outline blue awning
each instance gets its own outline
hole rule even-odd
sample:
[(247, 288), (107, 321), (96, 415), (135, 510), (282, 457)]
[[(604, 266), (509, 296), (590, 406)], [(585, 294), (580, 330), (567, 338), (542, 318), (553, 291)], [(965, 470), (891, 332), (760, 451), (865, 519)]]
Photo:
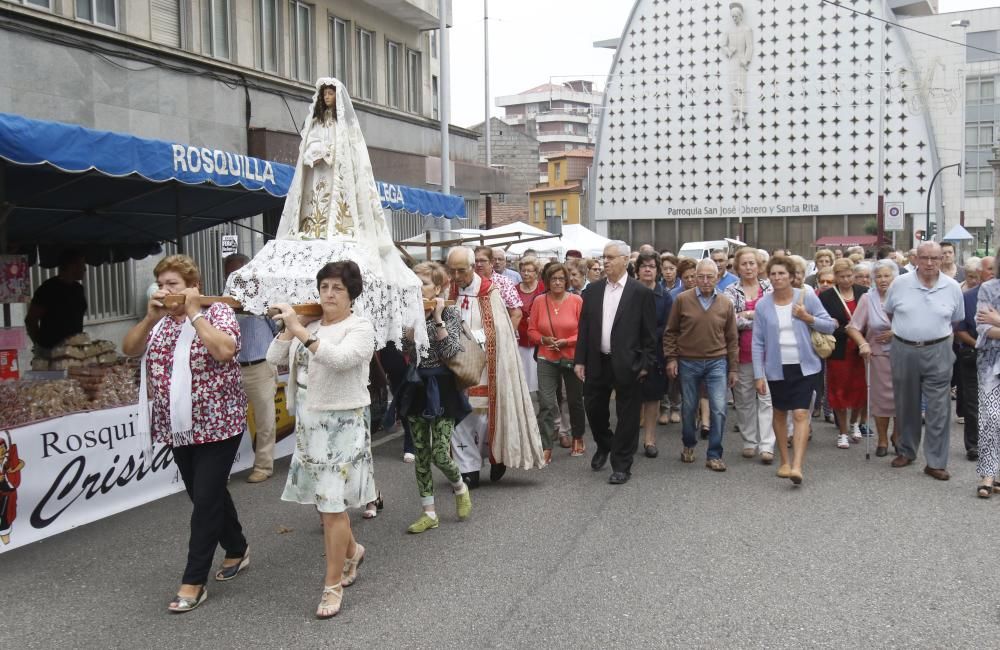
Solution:
[(462, 196), (448, 195), (440, 193), (396, 184), (392, 184), (379, 181), (377, 185), (383, 207), (394, 210), (401, 210), (426, 216), (450, 218), (462, 218), (466, 216), (465, 202)]
[[(26, 252), (41, 250), (44, 264), (60, 249), (70, 246), (84, 249), (92, 263), (142, 257), (159, 252), (159, 244), (222, 223), (282, 208), (295, 169), (288, 165), (215, 149), (151, 139), (0, 113), (0, 205), (6, 204), (9, 248)], [(465, 217), (464, 199), (398, 185), (378, 184), (384, 207), (439, 217)]]

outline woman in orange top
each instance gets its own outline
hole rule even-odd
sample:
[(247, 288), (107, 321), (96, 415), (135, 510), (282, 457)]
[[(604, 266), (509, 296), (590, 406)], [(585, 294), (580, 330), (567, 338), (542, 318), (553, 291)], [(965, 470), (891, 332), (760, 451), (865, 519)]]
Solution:
[(532, 305), (528, 328), (528, 338), (531, 344), (538, 346), (537, 363), (539, 405), (538, 423), (547, 462), (551, 462), (554, 422), (559, 413), (556, 395), (560, 381), (564, 382), (573, 438), (571, 456), (581, 456), (585, 451), (584, 435), (585, 429), (585, 414), (583, 402), (583, 387), (573, 370), (580, 315), (582, 307), (582, 298), (567, 291), (569, 271), (562, 263), (553, 263), (546, 268), (544, 282), (549, 292), (536, 298)]

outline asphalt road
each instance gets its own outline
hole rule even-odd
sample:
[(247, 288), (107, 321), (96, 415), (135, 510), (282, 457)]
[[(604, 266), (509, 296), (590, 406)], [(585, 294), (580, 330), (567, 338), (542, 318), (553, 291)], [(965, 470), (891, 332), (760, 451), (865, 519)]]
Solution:
[(473, 492), (474, 509), (470, 521), (458, 523), (447, 486), (439, 475), (441, 527), (414, 537), (404, 531), (420, 512), (412, 466), (400, 462), (400, 440), (394, 438), (376, 448), (376, 471), (387, 507), (373, 522), (352, 516), (356, 535), (369, 551), (357, 583), (346, 591), (342, 614), (326, 622), (312, 619), (322, 586), (323, 556), (318, 518), (310, 508), (279, 501), (288, 460), (280, 462), (274, 479), (253, 486), (236, 477), (230, 485), (252, 548), (251, 568), (231, 583), (209, 585), (207, 602), (195, 612), (173, 616), (164, 611), (183, 572), (190, 507), (183, 493), (0, 556), (0, 583), (4, 591), (0, 640), (3, 648), (315, 648), (518, 648), (997, 647), (1000, 630), (995, 533), (1000, 516), (1000, 495), (988, 501), (975, 498), (975, 466), (964, 458), (959, 427), (953, 427), (951, 481), (942, 483), (922, 474), (922, 462), (901, 470), (888, 467), (890, 457), (864, 460), (864, 444), (838, 451), (832, 425), (819, 423), (808, 453), (803, 487), (774, 477), (775, 468), (739, 458), (739, 435), (727, 434), (727, 473), (713, 473), (704, 467), (702, 443), (697, 464), (681, 464), (678, 425), (660, 428), (660, 458), (636, 457), (632, 481), (623, 487), (606, 484), (608, 472), (591, 472), (588, 460), (557, 449), (554, 464), (542, 471), (514, 472)]

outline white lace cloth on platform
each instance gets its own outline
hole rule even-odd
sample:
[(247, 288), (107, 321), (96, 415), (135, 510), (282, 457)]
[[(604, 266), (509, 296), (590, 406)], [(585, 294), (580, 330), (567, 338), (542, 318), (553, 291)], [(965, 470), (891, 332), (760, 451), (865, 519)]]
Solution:
[[(226, 292), (241, 302), (245, 311), (263, 315), (272, 304), (284, 302), (295, 304), (319, 301), (316, 278), (317, 271), (330, 262), (351, 260), (357, 263), (362, 273), (364, 289), (354, 304), (354, 312), (372, 321), (376, 336), (376, 349), (382, 349), (389, 340), (402, 349), (403, 328), (413, 328), (416, 336), (423, 339), (416, 342), (421, 356), (426, 355), (429, 346), (424, 319), (420, 280), (407, 269), (400, 259), (386, 258), (352, 241), (318, 240), (272, 240), (247, 265), (232, 273), (227, 281)], [(407, 284), (389, 284), (382, 272), (384, 265), (398, 262), (413, 280)]]

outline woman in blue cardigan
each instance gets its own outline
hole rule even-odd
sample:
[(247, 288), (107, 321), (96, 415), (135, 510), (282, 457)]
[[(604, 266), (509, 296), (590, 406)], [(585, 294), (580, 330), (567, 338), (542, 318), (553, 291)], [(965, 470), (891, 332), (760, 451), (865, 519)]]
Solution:
[[(811, 329), (828, 334), (833, 333), (837, 325), (824, 308), (818, 297), (810, 290), (794, 289), (791, 284), (796, 265), (785, 256), (771, 258), (766, 267), (773, 291), (757, 302), (753, 327), (752, 356), (756, 389), (762, 396), (770, 391), (773, 408), (773, 424), (780, 461), (777, 477), (791, 479), (796, 486), (803, 482), (802, 467), (809, 434), (810, 407), (822, 372), (822, 363), (811, 344)], [(794, 420), (793, 457), (791, 466), (788, 461), (787, 438), (787, 415), (790, 411)]]

